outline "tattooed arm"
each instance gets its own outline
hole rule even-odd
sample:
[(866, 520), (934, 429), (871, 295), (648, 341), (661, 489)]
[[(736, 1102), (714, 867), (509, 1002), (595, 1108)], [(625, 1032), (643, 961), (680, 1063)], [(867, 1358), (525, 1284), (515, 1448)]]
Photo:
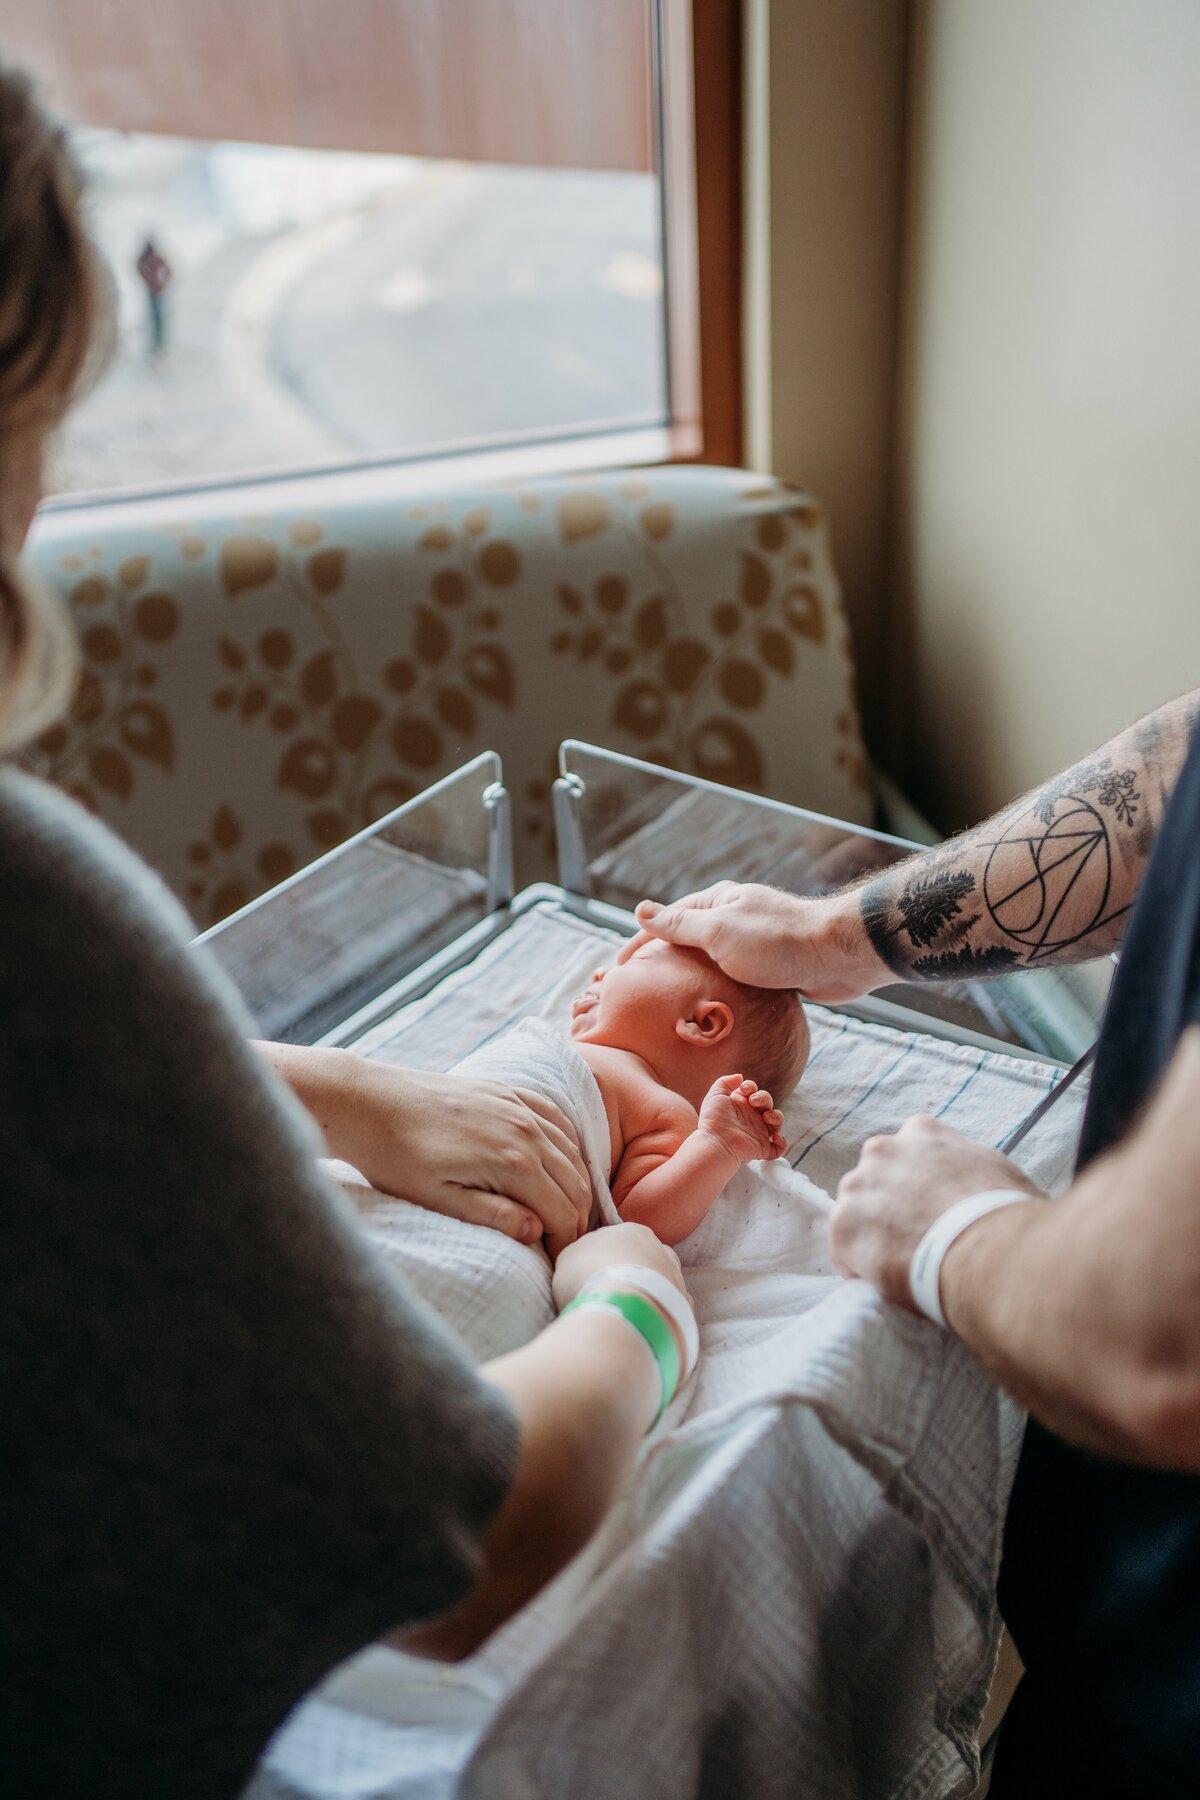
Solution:
[(1117, 947), (1152, 843), (1186, 753), (1191, 728), (1200, 712), (1200, 695), (1169, 702), (1119, 735), (1102, 749), (977, 828), (862, 884), (854, 893), (869, 942), (880, 960), (901, 980), (986, 975), (1023, 967), (1086, 960)]
[(984, 824), (829, 897), (803, 899), (763, 887), (725, 882), (663, 908), (644, 901), (637, 910), (642, 932), (625, 953), (650, 934), (702, 948), (734, 978), (758, 985), (790, 986), (819, 1001), (843, 1001), (892, 981), (987, 975), (1096, 957), (1116, 948), (1200, 709), (1199, 691), (1168, 703), (1126, 730), (1097, 752)]

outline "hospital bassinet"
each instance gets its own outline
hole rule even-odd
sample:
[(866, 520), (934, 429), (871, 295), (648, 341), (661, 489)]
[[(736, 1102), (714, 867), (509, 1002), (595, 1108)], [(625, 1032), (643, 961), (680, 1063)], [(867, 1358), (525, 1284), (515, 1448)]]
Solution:
[[(644, 893), (666, 898), (722, 876), (764, 880), (797, 892), (819, 893), (915, 848), (894, 836), (671, 772), (575, 741), (562, 743), (552, 798), (559, 878), (514, 892), (511, 817), (498, 757), (486, 753), (205, 934), (203, 941), (240, 988), (262, 1034), (295, 1042), (347, 1045), (395, 1061), (443, 1067), (561, 984), (632, 928), (632, 907)], [(995, 1143), (1054, 1086), (1097, 1028), (1093, 999), (1051, 971), (1014, 979), (888, 989), (842, 1008), (813, 1008), (814, 1048), (799, 1136), (789, 1118), (793, 1164), (830, 1192), (869, 1132), (893, 1129), (913, 1110), (930, 1110)], [(383, 1702), (390, 1674), (368, 1658), (356, 1678), (341, 1677), (289, 1727), (254, 1793), (451, 1794), (469, 1764), (469, 1750), (499, 1706), (498, 1689), (483, 1698), (470, 1681), (438, 1699), (444, 1729), (435, 1746), (410, 1692)], [(1030, 1141), (1028, 1165), (1048, 1187), (1067, 1177), (1082, 1094), (1073, 1090)], [(960, 1719), (925, 1770), (925, 1793), (960, 1792), (973, 1752)], [(977, 1731), (991, 1650), (977, 1652), (978, 1671), (961, 1716)], [(871, 1780), (860, 1768), (853, 1774), (860, 1793), (902, 1791)], [(369, 1750), (363, 1717), (379, 1706)]]

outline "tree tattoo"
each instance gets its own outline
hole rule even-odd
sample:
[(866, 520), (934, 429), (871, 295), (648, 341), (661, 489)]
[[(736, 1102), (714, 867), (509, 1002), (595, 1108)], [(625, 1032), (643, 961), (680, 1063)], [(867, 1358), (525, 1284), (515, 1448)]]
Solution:
[(961, 901), (975, 891), (975, 880), (966, 869), (943, 874), (937, 874), (906, 883), (897, 903), (903, 916), (904, 928), (911, 942), (917, 946), (931, 946), (939, 934), (961, 911)]
[[(946, 868), (908, 879), (897, 897), (888, 892), (892, 882), (887, 875), (879, 878), (862, 889), (861, 910), (866, 929), (876, 950), (897, 974), (907, 977), (918, 965), (899, 943), (902, 936), (915, 948), (931, 948), (939, 937), (952, 931), (957, 938), (979, 918), (978, 912), (963, 917), (963, 901), (977, 891), (976, 878), (965, 868)], [(968, 946), (960, 946), (960, 955), (973, 955)]]
[(1003, 973), (1018, 965), (1019, 957), (1017, 952), (1005, 946), (993, 946), (977, 949), (964, 945), (957, 949), (916, 958), (911, 965), (912, 972), (924, 979), (945, 980), (976, 978)]

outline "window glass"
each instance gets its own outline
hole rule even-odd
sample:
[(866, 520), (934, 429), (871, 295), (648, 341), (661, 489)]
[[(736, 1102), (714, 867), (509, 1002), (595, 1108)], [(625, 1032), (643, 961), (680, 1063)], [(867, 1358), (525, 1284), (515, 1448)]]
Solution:
[(142, 487), (248, 472), (340, 464), (361, 457), (409, 456), (501, 440), (558, 437), (662, 422), (667, 408), (659, 177), (651, 171), (527, 166), (177, 138), (91, 127), (73, 134), (90, 179), (92, 222), (115, 278), (121, 335), (115, 363), (65, 428), (51, 474), (59, 494)]
[(667, 329), (668, 300), (696, 311), (674, 225), (664, 253), (662, 163), (668, 166), (672, 216), (690, 217), (694, 199), (675, 169), (674, 83), (662, 71), (691, 68), (688, 0), (211, 0), (0, 0), (0, 41), (69, 126), (92, 181), (92, 218), (118, 284), (121, 342), (115, 365), (64, 434), (57, 465), (57, 492), (109, 491), (352, 462), (690, 424), (697, 408), (684, 377), (689, 327)]

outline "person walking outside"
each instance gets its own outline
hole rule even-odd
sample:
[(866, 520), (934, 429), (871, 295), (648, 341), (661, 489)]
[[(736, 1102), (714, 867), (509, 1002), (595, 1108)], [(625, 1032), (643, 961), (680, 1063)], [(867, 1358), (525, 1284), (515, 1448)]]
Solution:
[(165, 354), (167, 341), (166, 291), (173, 278), (173, 270), (158, 248), (152, 236), (147, 235), (135, 265), (137, 273), (146, 288), (149, 312), (149, 353), (152, 361), (157, 361)]

